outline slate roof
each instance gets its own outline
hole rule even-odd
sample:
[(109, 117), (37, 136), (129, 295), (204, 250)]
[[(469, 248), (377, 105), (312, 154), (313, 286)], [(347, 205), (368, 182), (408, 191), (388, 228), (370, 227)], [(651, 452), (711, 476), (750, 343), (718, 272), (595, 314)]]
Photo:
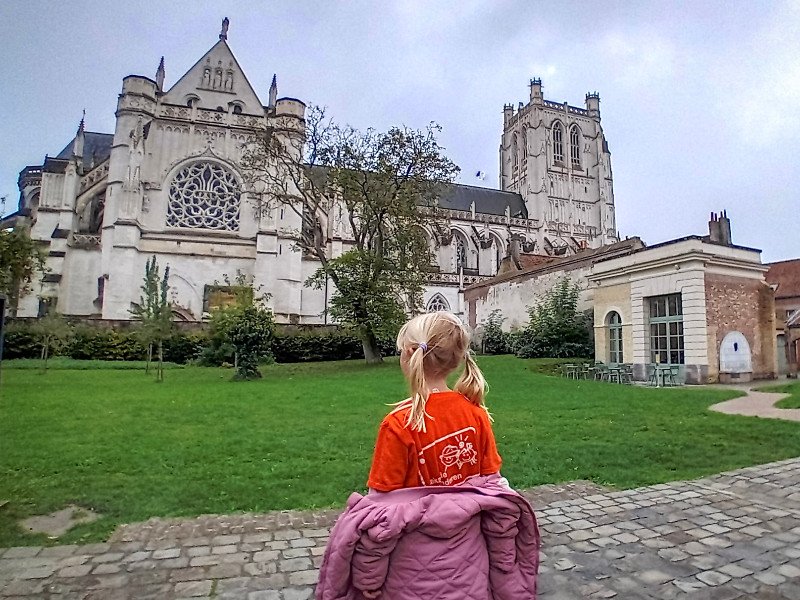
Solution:
[[(92, 162), (97, 165), (105, 161), (110, 155), (113, 139), (113, 134), (90, 132), (85, 132), (83, 156), (83, 167), (88, 170), (91, 166)], [(75, 138), (73, 138), (55, 158), (67, 159), (71, 158)]]
[(528, 218), (526, 206), (520, 194), (492, 189), (461, 184), (448, 184), (439, 199), (439, 207), (447, 209), (469, 211), (473, 201), (476, 213), (499, 215), (505, 215), (506, 207), (509, 207), (511, 218)]
[[(470, 211), (471, 204), (474, 200), (476, 213), (504, 216), (508, 206), (511, 218), (528, 218), (527, 208), (520, 194), (513, 192), (508, 192), (487, 188), (453, 183), (445, 185), (439, 200), (439, 208), (463, 211)], [(308, 171), (309, 175), (321, 185), (325, 179), (326, 168), (318, 166), (313, 166)]]
[(778, 299), (800, 297), (800, 259), (793, 259), (782, 261), (769, 264), (769, 269), (765, 276), (766, 281), (770, 284), (776, 284), (775, 298)]

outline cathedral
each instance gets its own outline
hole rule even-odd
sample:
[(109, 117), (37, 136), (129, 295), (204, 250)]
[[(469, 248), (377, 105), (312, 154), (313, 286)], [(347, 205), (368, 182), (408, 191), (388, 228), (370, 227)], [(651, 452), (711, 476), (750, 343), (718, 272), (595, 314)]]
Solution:
[[(163, 57), (153, 78), (135, 74), (124, 77), (116, 109), (116, 125), (113, 134), (86, 131), (82, 120), (75, 136), (58, 154), (46, 155), (42, 164), (23, 168), (19, 177), (19, 210), (3, 220), (3, 225), (27, 224), (33, 238), (46, 247), (48, 272), (33, 293), (20, 299), (17, 316), (34, 317), (52, 309), (69, 316), (115, 321), (131, 320), (131, 304), (138, 302), (146, 260), (155, 254), (161, 266), (169, 265), (171, 302), (176, 320), (201, 322), (216, 303), (224, 301), (226, 282), (241, 272), (268, 294), (278, 323), (319, 324), (327, 322), (325, 309), (333, 290), (304, 288), (304, 281), (318, 269), (320, 263), (295, 250), (293, 236), (302, 224), (293, 211), (254, 212), (240, 166), (243, 150), (265, 126), (302, 132), (306, 105), (299, 99), (278, 96), (275, 77), (263, 103), (229, 48), (227, 18), (216, 42), (188, 71), (168, 87)], [(541, 79), (532, 79), (528, 104), (505, 105), (500, 149), (500, 190), (451, 183), (437, 202), (448, 220), (450, 235), (431, 236), (431, 248), (435, 261), (424, 296), (426, 310), (448, 310), (464, 316), (464, 288), (496, 276), (499, 270), (519, 268), (526, 256), (562, 257), (617, 242), (610, 154), (601, 125), (598, 94), (587, 94), (584, 109), (543, 99)], [(327, 237), (332, 256), (349, 250), (348, 235), (332, 228)]]

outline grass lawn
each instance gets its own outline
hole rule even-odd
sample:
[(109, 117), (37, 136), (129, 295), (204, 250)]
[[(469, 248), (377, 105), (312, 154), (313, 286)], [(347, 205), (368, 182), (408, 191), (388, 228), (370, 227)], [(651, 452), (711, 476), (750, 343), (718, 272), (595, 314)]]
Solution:
[(785, 393), (791, 394), (791, 396), (783, 399), (776, 403), (775, 406), (779, 408), (795, 409), (800, 408), (800, 381), (794, 381), (796, 382), (767, 386), (759, 388), (757, 391)]
[[(105, 518), (74, 529), (57, 542), (103, 540), (119, 523), (140, 521), (152, 517), (335, 506), (343, 506), (350, 492), (364, 488), (377, 426), (389, 403), (405, 398), (405, 386), (395, 361), (376, 368), (353, 362), (266, 366), (261, 382), (232, 383), (230, 370), (190, 367), (168, 371), (163, 385), (139, 372), (127, 370), (53, 370), (49, 372), (4, 368), (0, 401), (0, 503), (0, 546), (49, 543), (41, 537), (26, 535), (15, 526), (16, 519), (33, 514), (45, 514), (73, 503), (98, 510)], [(734, 468), (800, 455), (800, 423), (724, 415), (707, 411), (708, 405), (737, 395), (735, 391), (704, 388), (651, 389), (604, 383), (567, 380), (538, 373), (541, 363), (504, 356), (479, 359), (491, 387), (488, 401), (494, 416), (499, 449), (504, 458), (503, 474), (518, 488), (582, 478), (622, 488), (695, 477)]]

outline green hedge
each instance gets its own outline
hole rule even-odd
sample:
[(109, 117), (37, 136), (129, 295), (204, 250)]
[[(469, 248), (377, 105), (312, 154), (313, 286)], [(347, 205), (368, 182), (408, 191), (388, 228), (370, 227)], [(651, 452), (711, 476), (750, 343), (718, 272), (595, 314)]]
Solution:
[[(272, 342), (272, 352), (276, 361), (280, 363), (356, 359), (363, 358), (362, 342), (352, 333), (335, 330), (286, 333), (278, 332)], [(138, 340), (134, 332), (84, 326), (77, 326), (75, 336), (61, 354), (73, 359), (90, 360), (138, 361), (146, 359), (146, 349)], [(209, 337), (205, 331), (188, 333), (179, 332), (164, 342), (164, 361), (182, 364), (200, 359), (209, 344)], [(41, 347), (30, 330), (29, 325), (23, 322), (10, 324), (5, 334), (4, 359), (18, 359), (39, 358)], [(396, 354), (394, 339), (384, 339), (379, 342), (384, 357)]]

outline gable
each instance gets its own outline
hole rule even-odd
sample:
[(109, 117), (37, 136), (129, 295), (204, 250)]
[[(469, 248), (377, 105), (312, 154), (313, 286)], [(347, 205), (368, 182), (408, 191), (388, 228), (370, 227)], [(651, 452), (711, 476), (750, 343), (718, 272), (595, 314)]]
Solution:
[(199, 108), (215, 110), (220, 107), (226, 112), (231, 101), (241, 104), (242, 113), (263, 116), (264, 112), (263, 106), (225, 40), (221, 39), (168, 90), (163, 98), (163, 102), (178, 105), (186, 105), (189, 98), (197, 98), (197, 104)]

